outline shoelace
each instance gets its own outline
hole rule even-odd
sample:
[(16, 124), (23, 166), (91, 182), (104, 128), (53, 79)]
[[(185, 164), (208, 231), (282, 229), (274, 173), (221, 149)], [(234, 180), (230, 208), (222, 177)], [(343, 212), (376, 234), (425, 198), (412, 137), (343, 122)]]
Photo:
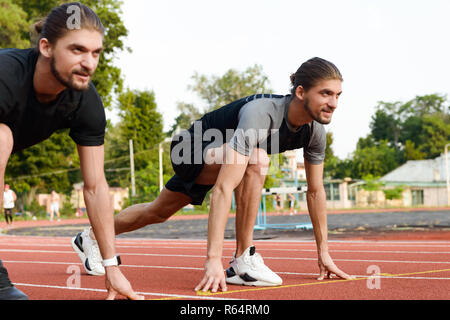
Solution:
[(265, 266), (264, 261), (262, 257), (259, 253), (255, 253), (254, 255), (250, 256), (249, 261), (252, 269), (255, 270), (262, 269), (266, 270), (267, 268), (267, 266)]
[(101, 263), (102, 260), (100, 251), (98, 245), (97, 241), (94, 241), (93, 239), (92, 244), (93, 256), (94, 260), (93, 262), (97, 263)]
[(92, 228), (91, 226), (90, 228), (86, 229), (85, 232), (91, 243), (90, 250), (91, 248), (91, 253), (92, 263), (95, 265), (101, 264), (102, 260), (101, 254), (99, 248), (98, 243), (97, 241), (90, 238), (89, 234)]

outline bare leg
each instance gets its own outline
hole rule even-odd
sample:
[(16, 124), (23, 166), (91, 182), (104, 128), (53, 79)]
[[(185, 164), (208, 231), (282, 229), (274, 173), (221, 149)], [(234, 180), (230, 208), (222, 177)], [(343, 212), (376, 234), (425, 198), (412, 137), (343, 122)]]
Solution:
[(115, 231), (116, 235), (126, 232), (134, 231), (150, 224), (161, 223), (165, 221), (179, 210), (191, 202), (191, 200), (186, 194), (171, 191), (165, 188), (161, 192), (153, 202), (133, 205), (120, 212), (115, 218)]
[[(133, 205), (120, 212), (114, 219), (115, 225), (115, 234), (117, 235), (126, 232), (130, 232), (141, 228), (147, 225), (164, 222), (179, 210), (190, 203), (192, 199), (183, 193), (171, 191), (164, 187), (161, 192), (153, 202)], [(196, 182), (200, 184), (214, 184), (221, 166), (220, 164), (206, 164)], [(214, 151), (209, 149), (208, 156), (214, 155)], [(96, 238), (91, 229), (90, 238)], [(217, 155), (221, 155), (220, 151)], [(222, 147), (216, 149), (222, 149)]]
[(253, 236), (254, 226), (258, 211), (261, 199), (261, 191), (263, 187), (267, 172), (270, 160), (264, 150), (258, 149), (251, 156), (253, 160), (250, 163), (239, 186), (235, 190), (236, 202), (237, 206), (236, 211), (236, 257), (239, 257), (253, 242)]

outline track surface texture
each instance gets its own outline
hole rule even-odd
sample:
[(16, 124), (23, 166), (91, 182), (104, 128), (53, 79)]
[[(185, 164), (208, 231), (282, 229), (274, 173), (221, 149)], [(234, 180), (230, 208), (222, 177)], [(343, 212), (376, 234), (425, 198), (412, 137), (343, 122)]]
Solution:
[[(135, 289), (149, 300), (230, 300), (234, 299), (245, 300), (450, 300), (450, 210), (444, 209), (403, 212), (381, 212), (328, 214), (330, 253), (336, 265), (346, 272), (356, 277), (353, 281), (334, 278), (318, 281), (317, 253), (312, 231), (268, 229), (255, 231), (255, 246), (267, 265), (282, 277), (283, 285), (276, 287), (252, 287), (229, 285), (226, 292), (210, 293), (195, 292), (194, 288), (202, 277), (206, 250), (206, 231), (207, 219), (203, 217), (176, 216), (165, 223), (146, 227), (140, 230), (118, 236), (116, 242), (118, 252), (122, 258), (122, 270)], [(16, 223), (14, 228), (6, 229), (4, 223), (0, 224), (0, 257), (7, 268), (13, 283), (33, 300), (100, 300), (106, 297), (104, 277), (87, 276), (77, 255), (70, 246), (70, 238), (87, 226), (87, 219), (56, 222), (25, 221)], [(234, 218), (231, 214), (227, 227), (223, 255), (223, 267), (227, 267), (235, 249), (234, 234)], [(268, 215), (268, 223), (310, 222), (306, 214), (292, 215)]]

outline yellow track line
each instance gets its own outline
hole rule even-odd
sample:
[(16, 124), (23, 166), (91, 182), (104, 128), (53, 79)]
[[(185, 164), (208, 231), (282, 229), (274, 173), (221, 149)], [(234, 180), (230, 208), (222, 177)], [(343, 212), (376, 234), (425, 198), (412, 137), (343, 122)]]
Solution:
[[(280, 289), (305, 286), (314, 285), (319, 285), (333, 283), (339, 283), (346, 282), (364, 280), (371, 279), (378, 274), (366, 277), (358, 278), (347, 280), (343, 279), (339, 279), (327, 281), (318, 281), (310, 283), (294, 284), (288, 285), (284, 285), (273, 287), (263, 287), (235, 290), (220, 292), (213, 293), (209, 291), (207, 292), (197, 291), (197, 295), (204, 296), (208, 296), (220, 294), (224, 294), (245, 292), (258, 291)], [(440, 270), (433, 270), (417, 272), (400, 274), (392, 274), (382, 273), (377, 276), (398, 277), (413, 275), (432, 273), (442, 272), (446, 272), (450, 271), (450, 269), (442, 269)]]
[[(443, 272), (449, 272), (450, 269), (443, 269), (439, 270), (432, 270), (416, 272), (400, 274), (392, 274), (384, 273), (371, 275), (371, 276), (352, 279), (347, 280), (343, 279), (339, 279), (327, 281), (320, 281), (298, 284), (285, 285), (270, 287), (261, 287), (244, 289), (227, 291), (224, 292), (220, 291), (215, 293), (208, 291), (209, 292), (204, 292), (200, 290), (196, 292), (199, 297), (204, 296), (209, 296), (229, 294), (236, 293), (249, 292), (271, 290), (289, 288), (305, 286), (316, 285), (320, 285), (334, 283), (340, 283), (353, 281), (357, 281), (371, 279), (375, 276), (382, 276), (396, 278), (394, 277), (408, 276), (422, 274), (434, 273)], [(180, 299), (177, 297), (170, 297), (166, 298), (156, 299), (157, 300), (165, 300)]]

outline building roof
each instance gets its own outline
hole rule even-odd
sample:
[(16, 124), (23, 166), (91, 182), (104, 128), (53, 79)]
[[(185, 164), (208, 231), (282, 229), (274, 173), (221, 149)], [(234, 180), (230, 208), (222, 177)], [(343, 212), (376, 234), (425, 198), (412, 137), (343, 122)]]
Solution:
[(441, 156), (434, 159), (424, 160), (411, 160), (406, 162), (406, 163), (390, 172), (381, 178), (380, 177), (380, 181), (387, 182), (420, 182), (424, 183), (437, 182), (442, 182), (446, 181), (445, 155), (441, 155)]

